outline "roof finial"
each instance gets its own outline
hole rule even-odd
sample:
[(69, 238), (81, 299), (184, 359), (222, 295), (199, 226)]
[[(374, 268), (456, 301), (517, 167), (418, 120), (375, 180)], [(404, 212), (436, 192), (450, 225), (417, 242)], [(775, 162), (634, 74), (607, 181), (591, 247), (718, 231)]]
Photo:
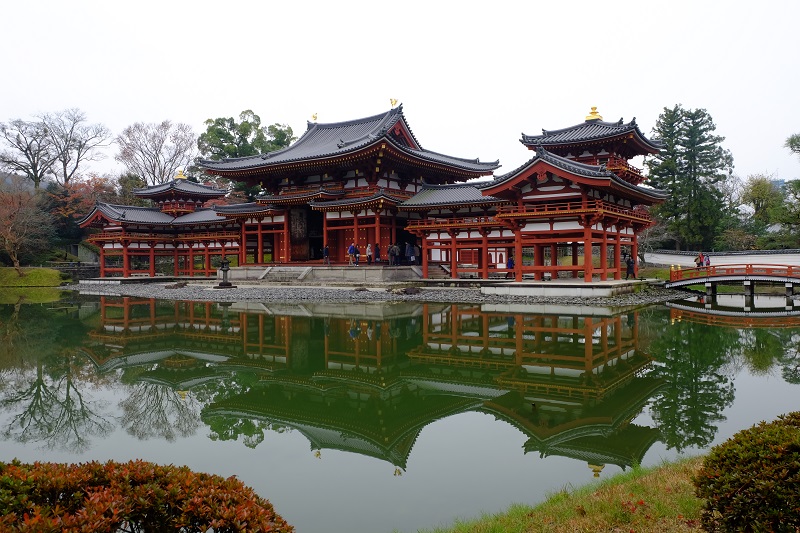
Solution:
[(182, 169), (179, 169), (174, 179), (177, 180), (186, 180), (187, 178), (186, 174), (185, 176)]
[(587, 121), (602, 120), (603, 117), (597, 112), (597, 107), (592, 105), (590, 114), (585, 117), (586, 122)]
[(393, 98), (390, 98), (391, 107), (394, 108), (396, 105), (398, 100)]
[(315, 123), (317, 120), (318, 115), (315, 111), (312, 116), (312, 119)]

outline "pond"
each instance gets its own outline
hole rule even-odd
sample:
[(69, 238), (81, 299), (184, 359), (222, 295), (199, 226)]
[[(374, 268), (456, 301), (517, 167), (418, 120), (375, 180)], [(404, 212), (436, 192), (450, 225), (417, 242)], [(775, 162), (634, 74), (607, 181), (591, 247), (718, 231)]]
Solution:
[(800, 408), (800, 312), (785, 298), (720, 296), (713, 304), (697, 300), (631, 309), (549, 306), (398, 303), (218, 303), (68, 295), (59, 303), (0, 305), (0, 460), (73, 462), (140, 459), (238, 478), (264, 496), (301, 533), (414, 531), (502, 510), (516, 502), (534, 504), (560, 489), (580, 486), (633, 467), (701, 453), (746, 427)]

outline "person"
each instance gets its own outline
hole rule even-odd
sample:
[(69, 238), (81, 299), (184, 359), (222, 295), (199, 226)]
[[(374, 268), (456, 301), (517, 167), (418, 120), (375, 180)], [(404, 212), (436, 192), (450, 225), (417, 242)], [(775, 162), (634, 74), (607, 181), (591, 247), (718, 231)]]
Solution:
[(389, 266), (394, 266), (395, 262), (395, 246), (391, 244), (390, 244), (387, 252), (389, 260)]
[(373, 257), (372, 247), (371, 243), (368, 243), (365, 251), (367, 259), (367, 264), (370, 265), (372, 264), (372, 255)]
[(700, 252), (698, 256), (695, 259), (695, 263), (697, 268), (703, 266), (704, 262), (704, 257), (702, 252)]
[(405, 256), (409, 262), (409, 264), (413, 263), (413, 249), (410, 243), (406, 241), (405, 246), (404, 254)]
[(707, 253), (704, 258), (704, 266), (708, 267), (711, 263), (710, 262), (710, 257)]
[(349, 262), (349, 266), (353, 266), (354, 265), (355, 253), (355, 244), (353, 241), (347, 250)]
[(360, 252), (357, 246), (355, 244), (354, 246), (355, 266), (359, 266)]
[(507, 262), (506, 267), (508, 271), (505, 276), (506, 278), (510, 278), (514, 276), (513, 270), (515, 266), (515, 262), (513, 256), (509, 255), (508, 258)]
[(635, 273), (634, 269), (635, 265), (635, 260), (634, 260), (632, 255), (628, 255), (626, 261), (627, 268), (626, 271), (626, 278), (624, 279), (628, 280), (629, 276), (633, 276), (635, 279)]
[(416, 246), (411, 245), (407, 245), (407, 247), (409, 258), (409, 264), (411, 265), (415, 265), (416, 263)]
[(329, 248), (330, 247), (326, 244), (323, 249), (323, 264), (325, 264), (330, 265)]
[(377, 263), (381, 261), (380, 251), (380, 247), (379, 243), (375, 243), (374, 252), (375, 263)]
[(421, 265), (421, 251), (418, 245), (415, 244), (413, 247), (414, 256), (416, 259), (416, 263), (414, 264)]

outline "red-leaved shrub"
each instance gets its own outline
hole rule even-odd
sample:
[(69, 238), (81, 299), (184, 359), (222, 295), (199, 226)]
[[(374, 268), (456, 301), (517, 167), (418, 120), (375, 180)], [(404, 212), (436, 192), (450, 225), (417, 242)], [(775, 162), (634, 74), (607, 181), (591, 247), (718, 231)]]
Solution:
[(162, 531), (203, 532), (212, 527), (215, 533), (244, 532), (289, 532), (295, 530), (275, 513), (272, 505), (234, 477), (225, 479), (219, 476), (192, 472), (188, 467), (163, 466), (143, 461), (72, 464), (43, 463), (25, 464), (15, 461), (11, 463), (0, 463), (0, 531), (41, 532), (126, 532)]

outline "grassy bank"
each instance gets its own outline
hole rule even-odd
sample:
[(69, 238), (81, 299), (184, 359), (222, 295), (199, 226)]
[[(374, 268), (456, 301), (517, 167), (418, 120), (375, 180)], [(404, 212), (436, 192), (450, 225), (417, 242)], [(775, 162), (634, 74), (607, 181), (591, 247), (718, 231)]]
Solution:
[(637, 468), (613, 477), (598, 484), (592, 484), (574, 491), (561, 491), (554, 494), (541, 504), (534, 507), (513, 504), (506, 512), (494, 515), (486, 515), (474, 521), (460, 521), (450, 528), (419, 531), (422, 533), (581, 533), (614, 532), (659, 533), (698, 532), (702, 500), (695, 497), (691, 477), (701, 466), (702, 458), (693, 458), (648, 469)]
[(43, 268), (22, 268), (24, 274), (21, 278), (14, 268), (6, 267), (0, 269), (0, 287), (8, 288), (23, 287), (56, 287), (60, 286), (62, 282), (61, 274), (58, 270)]

